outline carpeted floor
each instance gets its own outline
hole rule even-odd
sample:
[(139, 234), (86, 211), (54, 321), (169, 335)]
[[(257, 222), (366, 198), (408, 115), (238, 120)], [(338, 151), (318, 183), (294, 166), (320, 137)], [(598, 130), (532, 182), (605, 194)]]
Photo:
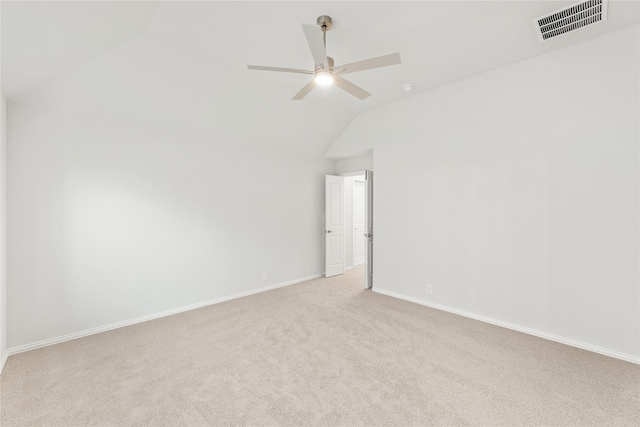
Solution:
[(1, 426), (30, 426), (123, 425), (132, 426), (283, 425), (367, 425), (500, 425), (509, 426), (532, 425), (640, 425), (640, 366), (628, 363), (363, 290), (361, 269), (355, 269), (342, 276), (308, 282), (76, 340), (11, 356), (0, 379)]

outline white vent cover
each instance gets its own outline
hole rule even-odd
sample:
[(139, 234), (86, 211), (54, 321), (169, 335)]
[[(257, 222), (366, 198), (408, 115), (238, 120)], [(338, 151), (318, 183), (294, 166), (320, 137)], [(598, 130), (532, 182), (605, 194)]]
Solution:
[(593, 24), (597, 22), (606, 20), (607, 16), (607, 6), (608, 0), (586, 0), (574, 4), (567, 7), (548, 14), (534, 20), (535, 27), (541, 42)]

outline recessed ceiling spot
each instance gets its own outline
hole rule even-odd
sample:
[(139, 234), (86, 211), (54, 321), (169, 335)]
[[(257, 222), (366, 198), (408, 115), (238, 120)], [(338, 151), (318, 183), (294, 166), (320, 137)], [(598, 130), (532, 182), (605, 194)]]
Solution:
[(414, 90), (414, 85), (412, 84), (405, 84), (403, 87), (404, 92), (410, 92)]

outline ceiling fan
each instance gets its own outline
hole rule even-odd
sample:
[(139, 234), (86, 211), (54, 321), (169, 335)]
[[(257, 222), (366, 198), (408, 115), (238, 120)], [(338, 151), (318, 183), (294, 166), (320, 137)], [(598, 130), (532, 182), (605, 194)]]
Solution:
[(306, 24), (301, 24), (314, 60), (314, 71), (286, 68), (252, 65), (248, 65), (249, 69), (254, 70), (273, 71), (314, 75), (313, 79), (307, 83), (291, 100), (301, 100), (317, 85), (324, 86), (334, 84), (362, 101), (372, 94), (341, 77), (344, 74), (399, 64), (401, 60), (398, 52), (342, 65), (334, 68), (334, 59), (326, 55), (326, 32), (332, 28), (332, 20), (330, 16), (323, 15), (317, 18), (317, 23), (321, 31), (315, 26)]

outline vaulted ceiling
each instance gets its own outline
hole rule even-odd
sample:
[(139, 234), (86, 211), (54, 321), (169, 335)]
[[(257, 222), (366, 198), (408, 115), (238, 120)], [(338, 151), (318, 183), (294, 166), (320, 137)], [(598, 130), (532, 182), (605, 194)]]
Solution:
[[(638, 1), (609, 1), (609, 20), (540, 44), (534, 30), (532, 19), (568, 5), (572, 1), (488, 1), (332, 2), (110, 1), (50, 2), (2, 1), (2, 93), (13, 102), (52, 108), (206, 136), (214, 139), (319, 157), (360, 112), (640, 22)], [(333, 18), (333, 27), (327, 35), (327, 51), (339, 64), (399, 51), (403, 64), (348, 75), (348, 79), (374, 94), (362, 102), (335, 87), (318, 88), (302, 101), (289, 100), (310, 78), (305, 75), (250, 71), (245, 64), (255, 64), (310, 69), (314, 66), (300, 23), (315, 24), (317, 16), (326, 14)], [(408, 82), (416, 89), (407, 95), (401, 88)]]

